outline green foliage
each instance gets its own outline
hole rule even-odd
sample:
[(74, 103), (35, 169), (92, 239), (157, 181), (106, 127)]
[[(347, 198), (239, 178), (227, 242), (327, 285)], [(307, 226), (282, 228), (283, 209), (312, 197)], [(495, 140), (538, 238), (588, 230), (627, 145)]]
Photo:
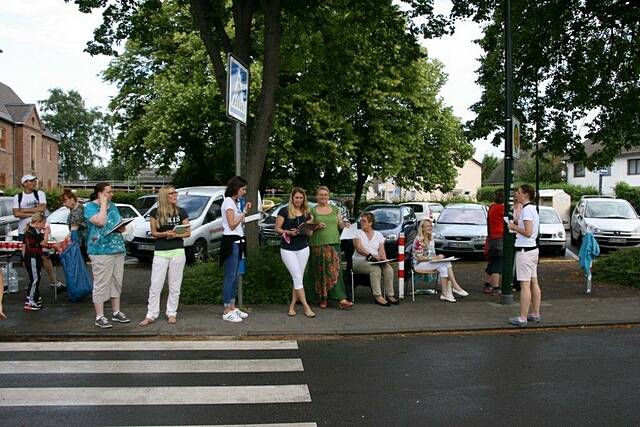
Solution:
[[(573, 185), (565, 183), (540, 183), (540, 189), (559, 189), (564, 191), (569, 194), (573, 203), (579, 200), (584, 195), (590, 195), (597, 194), (597, 189), (592, 186), (585, 186)], [(477, 192), (477, 200), (484, 202), (492, 202), (494, 197), (494, 193), (496, 189), (503, 188), (502, 186), (481, 186)], [(514, 184), (516, 186), (521, 184), (523, 182)]]
[(603, 282), (640, 288), (640, 281), (637, 280), (640, 275), (640, 248), (626, 248), (597, 257), (594, 263), (592, 271), (595, 279)]
[(482, 161), (482, 180), (483, 182), (490, 177), (492, 173), (498, 165), (500, 160), (495, 156), (489, 154), (485, 154)]
[(640, 187), (633, 187), (628, 184), (624, 182), (618, 182), (615, 187), (615, 191), (616, 197), (624, 199), (628, 201), (635, 209), (637, 213), (640, 213)]
[[(243, 278), (243, 295), (244, 303), (249, 305), (264, 304), (284, 304), (290, 301), (292, 285), (290, 276), (280, 257), (278, 247), (264, 247), (249, 256), (247, 262), (247, 271)], [(216, 259), (205, 263), (186, 267), (184, 273), (180, 299), (182, 304), (222, 304), (222, 286), (224, 275), (223, 270)]]
[[(540, 182), (551, 183), (562, 183), (563, 179), (562, 175), (564, 170), (564, 167), (559, 157), (546, 155), (541, 158), (539, 162), (539, 178)], [(534, 183), (536, 182), (536, 162), (535, 155), (525, 160), (522, 160), (514, 178), (516, 181)]]
[(115, 203), (120, 203), (133, 205), (136, 199), (142, 196), (149, 195), (151, 192), (140, 191), (132, 192), (116, 191), (113, 195), (112, 201)]
[(101, 148), (106, 147), (111, 139), (111, 131), (107, 116), (100, 112), (98, 108), (87, 108), (83, 99), (77, 91), (73, 90), (66, 92), (59, 88), (49, 89), (49, 98), (39, 101), (42, 119), (47, 129), (60, 137), (59, 154), (60, 171), (64, 180), (77, 180), (81, 175), (86, 176), (91, 169), (93, 162), (99, 158), (95, 153)]

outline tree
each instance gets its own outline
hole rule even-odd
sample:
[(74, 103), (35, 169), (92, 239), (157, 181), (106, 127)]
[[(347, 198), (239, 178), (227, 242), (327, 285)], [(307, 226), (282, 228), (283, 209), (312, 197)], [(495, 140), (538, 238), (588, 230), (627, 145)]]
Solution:
[[(541, 156), (539, 163), (539, 178), (541, 183), (561, 183), (563, 180), (563, 176), (564, 166), (560, 158), (553, 156), (545, 155), (547, 156)], [(536, 159), (534, 155), (522, 161), (523, 164), (517, 170), (514, 178), (516, 182), (535, 183), (536, 181)]]
[(494, 156), (489, 154), (485, 154), (482, 161), (482, 180), (483, 182), (489, 178), (494, 170), (498, 165), (500, 160)]
[(108, 121), (108, 117), (97, 108), (87, 108), (83, 99), (77, 91), (71, 90), (67, 92), (59, 88), (49, 89), (49, 98), (39, 101), (43, 121), (46, 127), (61, 138), (59, 148), (60, 168), (63, 180), (76, 180), (82, 175), (86, 175), (92, 168), (92, 164), (98, 157), (95, 153), (101, 148), (106, 147), (111, 138), (111, 131)]
[[(514, 78), (514, 113), (519, 116), (523, 125), (523, 140), (525, 148), (540, 143), (541, 147), (557, 155), (566, 155), (591, 167), (608, 165), (621, 150), (640, 145), (640, 106), (637, 101), (640, 97), (640, 80), (637, 75), (640, 52), (637, 42), (640, 18), (640, 9), (630, 0), (601, 0), (593, 1), (571, 0), (553, 0), (541, 2), (512, 2), (512, 11)], [(493, 142), (496, 146), (502, 139), (504, 94), (504, 25), (503, 2), (495, 0), (454, 0), (454, 7), (449, 21), (440, 16), (433, 17), (436, 23), (445, 21), (450, 25), (455, 19), (469, 17), (484, 24), (484, 37), (478, 42), (485, 52), (478, 73), (478, 82), (483, 88), (482, 99), (472, 107), (478, 116), (468, 124), (469, 136), (474, 139), (493, 135)], [(604, 147), (588, 160), (581, 141), (587, 137)], [(446, 25), (438, 27), (444, 32)]]

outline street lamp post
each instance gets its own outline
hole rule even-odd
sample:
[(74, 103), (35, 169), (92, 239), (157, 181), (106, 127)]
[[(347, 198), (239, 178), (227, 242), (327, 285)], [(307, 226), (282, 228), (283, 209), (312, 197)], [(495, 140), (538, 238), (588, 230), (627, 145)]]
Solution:
[[(510, 0), (505, 0), (504, 8), (505, 20), (505, 125), (504, 175), (505, 215), (512, 219), (512, 200), (513, 194), (512, 190), (513, 170), (512, 117), (512, 44), (511, 19), (511, 9)], [(505, 231), (503, 237), (503, 260), (501, 304), (513, 304), (512, 284), (513, 276), (513, 263), (514, 251), (513, 246), (514, 236), (506, 227), (504, 223)]]

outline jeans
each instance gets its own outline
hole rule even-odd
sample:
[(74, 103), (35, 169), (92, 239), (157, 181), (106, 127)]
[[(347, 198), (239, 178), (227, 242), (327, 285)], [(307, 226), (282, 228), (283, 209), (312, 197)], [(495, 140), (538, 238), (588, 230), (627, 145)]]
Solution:
[(240, 244), (234, 242), (232, 245), (232, 250), (230, 255), (224, 262), (223, 267), (224, 271), (223, 294), (223, 302), (225, 308), (235, 305), (235, 298), (239, 275), (239, 266)]

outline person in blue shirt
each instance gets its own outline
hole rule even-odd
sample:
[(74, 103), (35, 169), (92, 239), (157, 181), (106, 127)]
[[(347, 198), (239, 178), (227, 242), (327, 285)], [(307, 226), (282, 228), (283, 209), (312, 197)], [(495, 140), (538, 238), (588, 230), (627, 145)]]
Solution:
[(96, 185), (90, 197), (91, 201), (85, 205), (84, 215), (87, 222), (87, 251), (91, 260), (94, 281), (93, 294), (93, 301), (96, 314), (95, 325), (100, 328), (112, 328), (111, 324), (104, 315), (104, 303), (110, 300), (112, 309), (112, 322), (127, 323), (131, 321), (126, 315), (120, 311), (120, 297), (122, 290), (123, 276), (124, 272), (125, 246), (122, 234), (125, 230), (124, 226), (116, 228), (122, 219), (116, 206), (111, 200), (113, 196), (113, 189), (109, 183), (101, 182)]

